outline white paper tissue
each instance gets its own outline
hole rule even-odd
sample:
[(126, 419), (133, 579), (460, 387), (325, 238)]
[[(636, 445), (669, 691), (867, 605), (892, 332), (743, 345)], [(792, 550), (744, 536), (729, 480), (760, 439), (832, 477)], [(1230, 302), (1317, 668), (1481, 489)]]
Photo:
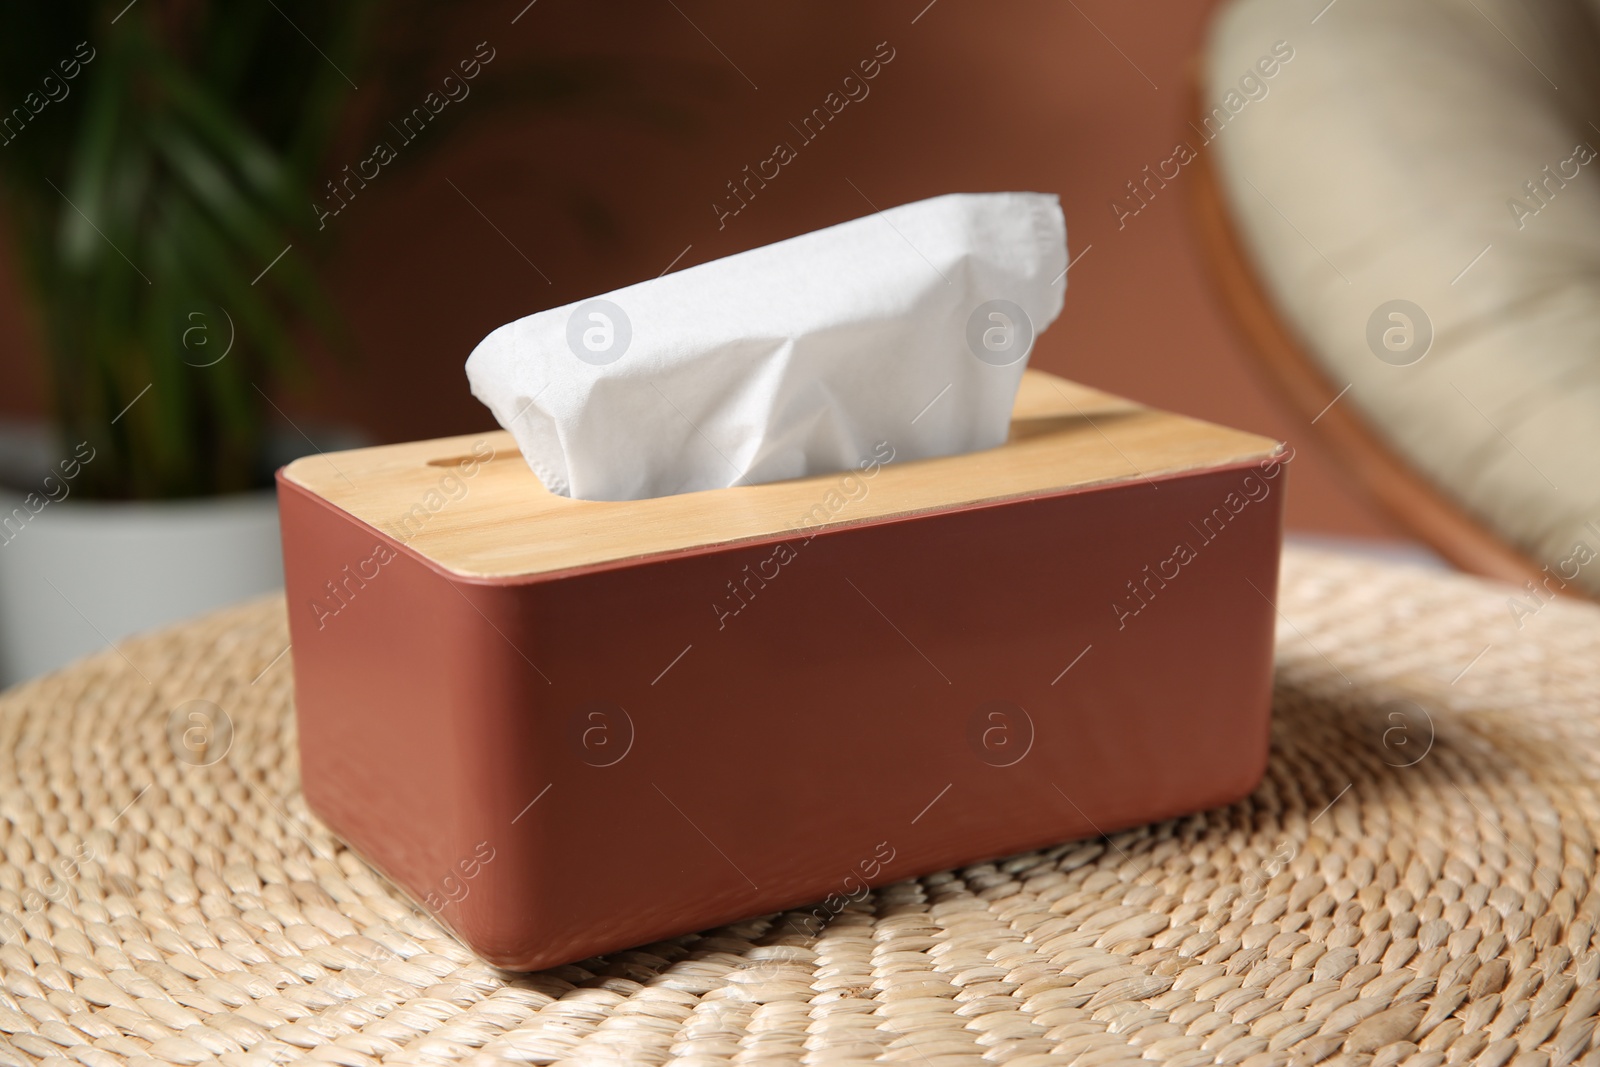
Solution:
[(1065, 224), (1056, 196), (1032, 193), (951, 194), (912, 203), (523, 318), (497, 329), (478, 345), (465, 365), (473, 393), (513, 435), (535, 475), (553, 493), (589, 500), (636, 499), (854, 469), (886, 442), (897, 461), (991, 448), (1005, 441), (1014, 397), (1034, 339), (1061, 311), (1067, 266)]

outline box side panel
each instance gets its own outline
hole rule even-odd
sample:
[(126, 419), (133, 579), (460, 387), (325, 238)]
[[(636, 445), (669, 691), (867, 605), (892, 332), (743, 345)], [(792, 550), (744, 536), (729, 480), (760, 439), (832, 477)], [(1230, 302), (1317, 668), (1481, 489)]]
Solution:
[[(512, 639), (492, 646), (506, 660), (525, 649), (540, 672), (500, 670), (480, 734), (489, 750), (465, 817), (494, 851), (453, 922), (471, 945), (502, 966), (545, 966), (782, 908), (805, 906), (814, 924), (825, 922), (860, 888), (1231, 802), (1252, 790), (1265, 769), (1284, 472), (1244, 467), (935, 515), (537, 583), (472, 588), (481, 618)], [(416, 829), (391, 820), (382, 832), (412, 835)]]
[(449, 580), (414, 558), (398, 543), (280, 477), (279, 493), (302, 783), (308, 805), (334, 831), (414, 899), (452, 926), (487, 850), (476, 815), (487, 756), (495, 739), (484, 736), (486, 693), (505, 690), (498, 672), (514, 670), (516, 662), (491, 645), (499, 640)]

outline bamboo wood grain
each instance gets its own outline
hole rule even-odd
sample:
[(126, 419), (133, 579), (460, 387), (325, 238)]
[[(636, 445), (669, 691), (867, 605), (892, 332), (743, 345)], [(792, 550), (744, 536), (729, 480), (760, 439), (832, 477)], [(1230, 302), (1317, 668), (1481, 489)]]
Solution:
[(1093, 486), (1152, 480), (1186, 471), (1266, 460), (1278, 447), (1272, 439), (1154, 410), (1032, 369), (1025, 374), (1016, 402), (1009, 441), (997, 449), (929, 460), (887, 463), (872, 474), (841, 472), (779, 482), (624, 502), (578, 501), (550, 494), (522, 461), (511, 435), (503, 431), (362, 449), (303, 458), (286, 467), (284, 477), (406, 545), (437, 565), (466, 578), (501, 579), (556, 573), (715, 545), (722, 545)]

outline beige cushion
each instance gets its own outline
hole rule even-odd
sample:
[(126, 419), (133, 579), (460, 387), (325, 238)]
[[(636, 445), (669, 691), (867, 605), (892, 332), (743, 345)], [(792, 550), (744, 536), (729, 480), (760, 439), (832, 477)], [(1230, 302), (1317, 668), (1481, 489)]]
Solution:
[[(1216, 19), (1207, 51), (1203, 106), (1223, 108), (1210, 124), (1213, 158), (1239, 232), (1278, 308), (1331, 380), (1398, 452), (1507, 541), (1600, 595), (1600, 158), (1600, 40), (1592, 0), (1333, 0), (1234, 0)], [(1380, 306), (1397, 299), (1417, 304), (1433, 327), (1432, 346), (1418, 362), (1400, 366), (1418, 351), (1388, 352), (1381, 339), (1404, 346), (1404, 321), (1383, 318), (1378, 350), (1369, 344), (1369, 321)], [(1256, 64), (1276, 47), (1293, 55), (1264, 78)], [(1538, 199), (1528, 182), (1544, 183)]]

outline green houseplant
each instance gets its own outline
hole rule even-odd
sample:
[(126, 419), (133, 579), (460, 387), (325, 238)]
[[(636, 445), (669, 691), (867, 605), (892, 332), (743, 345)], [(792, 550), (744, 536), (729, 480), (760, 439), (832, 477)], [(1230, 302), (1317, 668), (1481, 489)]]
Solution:
[[(313, 271), (308, 190), (338, 130), (352, 92), (339, 68), (353, 68), (370, 2), (319, 5), (282, 0), (282, 11), (270, 3), (208, 4), (64, 2), (20, 9), (0, 48), (0, 94), (17, 105), (0, 117), (0, 165), (13, 248), (40, 315), (56, 425), (65, 454), (86, 441), (94, 456), (77, 477), (74, 491), (98, 498), (173, 498), (242, 490), (262, 485), (270, 390), (299, 369), (297, 328), (332, 333), (335, 321)], [(319, 42), (328, 62), (294, 62), (287, 58), (309, 50), (303, 35)]]
[[(30, 296), (47, 365), (54, 441), (34, 433), (38, 448), (7, 446), (0, 471), (0, 686), (31, 675), (126, 634), (269, 589), (281, 582), (270, 476), (268, 395), (302, 371), (297, 348), (311, 332), (333, 337), (336, 323), (315, 276), (305, 230), (307, 184), (338, 133), (350, 90), (333, 66), (351, 64), (371, 5), (367, 0), (323, 8), (292, 0), (224, 4), (173, 0), (64, 0), (11, 11), (0, 52), (0, 197), (11, 258)], [(304, 32), (324, 41), (326, 67), (291, 60)], [(297, 242), (301, 255), (278, 255)]]
[[(473, 28), (508, 25), (499, 6), (363, 0), (60, 0), (10, 11), (0, 42), (0, 227), (34, 308), (47, 367), (54, 436), (45, 461), (0, 466), (0, 686), (126, 634), (281, 584), (269, 477), (286, 438), (305, 452), (316, 446), (290, 424), (279, 403), (312, 380), (305, 351), (348, 352), (348, 338), (318, 276), (331, 238), (349, 227), (325, 224), (338, 199), (339, 163), (366, 158), (422, 102), (427, 132), (401, 154), (400, 166), (413, 166), (449, 141), (449, 132), (515, 106), (551, 107), (594, 96), (659, 119), (672, 114), (613, 64), (502, 60), (472, 84), (469, 108), (439, 103), (441, 78), (477, 78), (493, 45), (473, 49)], [(13, 655), (19, 639), (33, 651)]]
[[(0, 41), (0, 120), (0, 196), (11, 244), (40, 317), (62, 455), (86, 440), (95, 452), (74, 486), (82, 495), (113, 499), (180, 499), (263, 486), (275, 387), (305, 384), (303, 350), (309, 337), (338, 353), (349, 346), (316, 274), (334, 228), (325, 224), (352, 176), (330, 161), (371, 160), (373, 144), (401, 145), (400, 166), (412, 166), (449, 142), (449, 132), (516, 106), (550, 108), (595, 99), (662, 123), (678, 117), (656, 97), (635, 90), (627, 73), (603, 62), (504, 61), (470, 86), (471, 107), (447, 107), (448, 82), (476, 79), (496, 50), (461, 43), (461, 27), (502, 26), (499, 9), (483, 3), (450, 5), (300, 0), (60, 0), (13, 11)], [(409, 115), (438, 104), (415, 148)]]

